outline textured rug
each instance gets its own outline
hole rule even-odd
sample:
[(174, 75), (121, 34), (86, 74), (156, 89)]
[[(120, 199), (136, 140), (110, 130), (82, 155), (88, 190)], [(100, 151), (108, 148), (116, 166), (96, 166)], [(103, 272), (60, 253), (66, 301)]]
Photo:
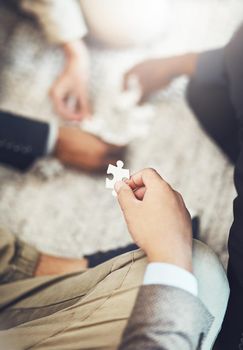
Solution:
[[(104, 187), (105, 176), (92, 176), (64, 167), (52, 158), (39, 161), (29, 173), (23, 175), (3, 167), (0, 168), (0, 226), (6, 227), (23, 239), (50, 253), (80, 257), (84, 253), (119, 246), (131, 241), (116, 201)], [(147, 167), (154, 167), (178, 190), (182, 193), (188, 206), (201, 216), (201, 238), (215, 249), (225, 265), (227, 261), (227, 238), (232, 219), (232, 201), (235, 195), (233, 184), (233, 169), (221, 153), (202, 131), (185, 103), (184, 94), (186, 79), (180, 79), (150, 102), (153, 107), (153, 119), (147, 136), (130, 141), (125, 166), (130, 168), (131, 172)], [(105, 121), (110, 107), (111, 95), (121, 78), (123, 71), (133, 63), (145, 57), (161, 55), (168, 55), (189, 50), (202, 50), (223, 45), (227, 42), (240, 22), (243, 5), (242, 0), (209, 0), (205, 1), (177, 0), (172, 2), (170, 26), (166, 27), (160, 40), (146, 47), (117, 51), (101, 47), (90, 46), (92, 64), (91, 95), (95, 110)], [(62, 67), (63, 59), (61, 52), (56, 48), (48, 46), (36, 25), (30, 21), (23, 21), (1, 7), (0, 12), (0, 107), (34, 118), (49, 120), (57, 117), (52, 110), (48, 95), (50, 85)], [(125, 133), (124, 120), (114, 113), (113, 118), (118, 132)]]

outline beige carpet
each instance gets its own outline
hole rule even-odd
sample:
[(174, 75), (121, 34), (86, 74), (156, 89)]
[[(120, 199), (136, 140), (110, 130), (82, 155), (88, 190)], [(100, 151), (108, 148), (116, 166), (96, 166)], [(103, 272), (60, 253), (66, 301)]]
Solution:
[[(130, 240), (119, 208), (111, 194), (104, 188), (105, 176), (89, 176), (77, 171), (63, 167), (55, 160), (49, 159), (40, 162), (32, 171), (25, 175), (0, 167), (0, 224), (46, 252), (79, 257), (83, 254), (124, 244)], [(185, 79), (181, 79), (153, 101), (154, 115), (147, 138), (135, 139), (129, 146), (126, 164), (132, 172), (148, 166), (154, 167), (174, 186), (182, 193), (188, 206), (200, 215), (202, 238), (215, 249), (225, 264), (227, 260), (226, 242), (232, 219), (232, 201), (235, 195), (232, 178), (233, 170), (221, 153), (202, 132), (185, 103), (184, 98)], [(148, 47), (122, 51), (114, 51), (103, 48), (92, 47), (92, 81), (91, 92), (95, 108), (104, 119), (110, 103), (110, 93), (126, 67), (143, 57), (162, 54), (167, 55), (188, 50), (201, 50), (225, 44), (241, 20), (243, 5), (242, 0), (210, 0), (204, 1), (176, 0), (173, 7), (171, 28), (165, 28), (165, 32), (160, 41)], [(0, 56), (0, 107), (33, 117), (48, 120), (56, 117), (53, 112), (47, 94), (50, 85), (62, 65), (62, 56), (58, 49), (48, 46), (36, 27), (31, 23), (24, 23), (1, 8), (0, 13), (0, 21), (1, 25), (0, 38), (1, 51)], [(114, 114), (114, 119), (121, 133), (124, 132), (123, 121)]]

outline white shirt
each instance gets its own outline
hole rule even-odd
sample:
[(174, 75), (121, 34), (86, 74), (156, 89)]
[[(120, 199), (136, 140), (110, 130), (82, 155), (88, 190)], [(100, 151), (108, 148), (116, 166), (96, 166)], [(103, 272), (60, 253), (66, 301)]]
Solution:
[(171, 20), (171, 6), (170, 2), (158, 0), (133, 0), (131, 5), (131, 0), (104, 0), (100, 1), (94, 0), (17, 0), (23, 10), (26, 11), (36, 17), (46, 36), (49, 41), (55, 44), (61, 44), (77, 40), (85, 36), (88, 32), (92, 37), (101, 42), (112, 46), (116, 46), (138, 44), (150, 41), (168, 31), (169, 24)]
[(174, 265), (165, 263), (150, 263), (147, 267), (145, 272), (143, 284), (146, 285), (156, 284), (169, 286), (179, 288), (188, 292), (196, 296), (198, 295), (198, 284), (196, 279), (194, 275), (184, 269)]

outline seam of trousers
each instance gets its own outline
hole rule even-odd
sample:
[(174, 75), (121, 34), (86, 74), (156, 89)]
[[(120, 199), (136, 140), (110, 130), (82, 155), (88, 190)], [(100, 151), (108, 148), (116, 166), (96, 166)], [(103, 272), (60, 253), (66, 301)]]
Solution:
[[(121, 284), (114, 290), (112, 290), (112, 291), (109, 295), (104, 301), (101, 305), (97, 306), (92, 312), (85, 316), (84, 317), (81, 321), (82, 322), (86, 320), (104, 305), (108, 299), (112, 296), (116, 289), (122, 288), (121, 287), (125, 280), (131, 268), (134, 263), (134, 252), (132, 255), (132, 260), (129, 265), (128, 270), (125, 275), (121, 282)], [(71, 327), (71, 324), (69, 324), (73, 321), (73, 317), (75, 317), (76, 312), (74, 311), (70, 316), (69, 321), (67, 326), (53, 334), (44, 339), (37, 343), (30, 346), (31, 347), (26, 348), (26, 350), (30, 350), (35, 348), (35, 347), (40, 345), (42, 344), (49, 339), (58, 335), (62, 333)], [(102, 281), (104, 281), (110, 274), (112, 271), (115, 261), (114, 261), (111, 267), (110, 271)], [(96, 289), (98, 285), (88, 294), (90, 296)], [(99, 282), (100, 284), (101, 282), (101, 281)]]

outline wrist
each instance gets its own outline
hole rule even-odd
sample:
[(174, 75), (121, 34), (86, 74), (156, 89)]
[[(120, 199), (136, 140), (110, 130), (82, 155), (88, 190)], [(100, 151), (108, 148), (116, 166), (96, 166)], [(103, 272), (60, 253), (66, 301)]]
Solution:
[(177, 78), (177, 77), (181, 76), (186, 75), (190, 77), (195, 73), (197, 64), (198, 57), (198, 53), (188, 53), (183, 55), (177, 56), (171, 58), (171, 79)]
[(56, 157), (59, 158), (60, 153), (62, 148), (63, 148), (63, 141), (65, 138), (66, 131), (66, 127), (59, 127), (57, 137), (55, 146), (54, 151), (55, 152), (53, 152)]
[(182, 60), (184, 60), (184, 65), (183, 63), (184, 69), (184, 74), (190, 77), (195, 74), (198, 60), (199, 54), (197, 53), (189, 53), (182, 56)]
[(78, 59), (85, 54), (87, 54), (87, 49), (85, 43), (81, 40), (79, 39), (74, 41), (66, 43), (63, 46), (63, 48), (66, 58), (70, 60), (77, 59)]
[(189, 272), (192, 272), (192, 251), (191, 247), (186, 247), (184, 250), (181, 246), (179, 249), (175, 247), (174, 246), (172, 250), (166, 249), (161, 249), (158, 247), (152, 247), (146, 250), (147, 258), (149, 263), (165, 263), (177, 266), (186, 270)]
[(39, 260), (34, 274), (36, 276), (58, 275), (61, 275), (69, 273), (77, 272), (87, 268), (88, 267), (88, 263), (87, 259), (83, 258), (84, 259), (72, 259), (60, 257), (53, 256), (45, 254), (40, 254)]

